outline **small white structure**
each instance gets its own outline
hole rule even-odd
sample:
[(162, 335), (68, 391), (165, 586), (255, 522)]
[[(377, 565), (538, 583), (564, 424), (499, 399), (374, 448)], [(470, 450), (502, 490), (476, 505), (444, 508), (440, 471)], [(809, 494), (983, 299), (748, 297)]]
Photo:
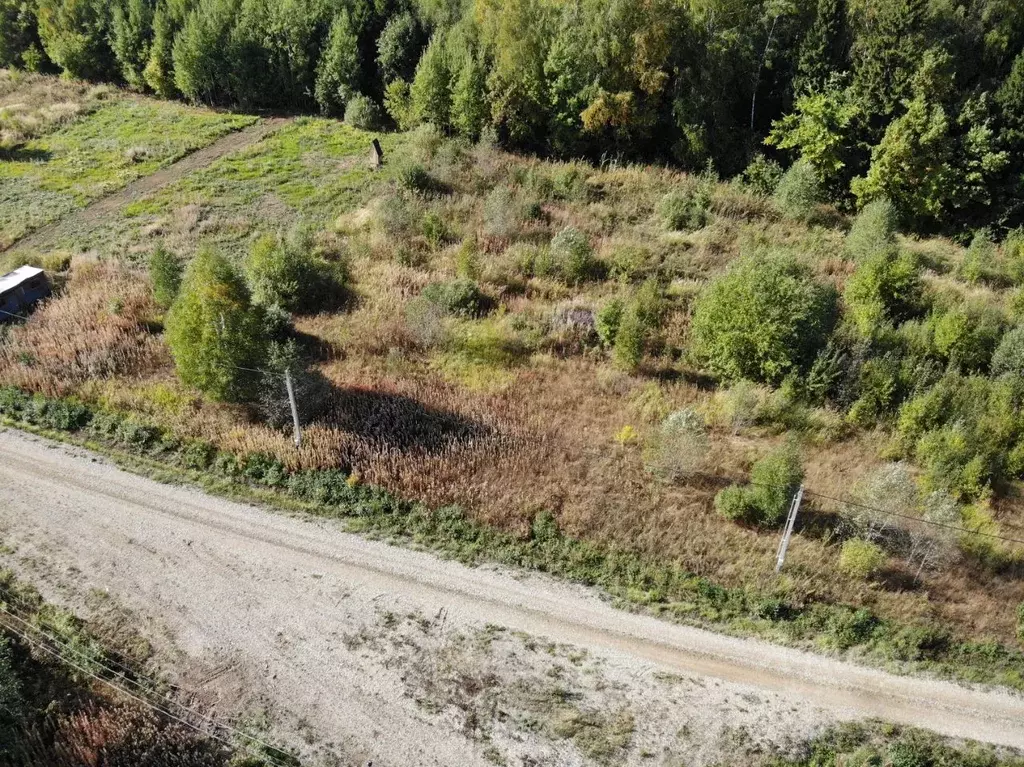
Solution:
[(50, 295), (50, 286), (44, 271), (38, 268), (26, 265), (18, 268), (0, 277), (0, 321), (8, 320), (16, 318), (28, 310), (38, 301)]

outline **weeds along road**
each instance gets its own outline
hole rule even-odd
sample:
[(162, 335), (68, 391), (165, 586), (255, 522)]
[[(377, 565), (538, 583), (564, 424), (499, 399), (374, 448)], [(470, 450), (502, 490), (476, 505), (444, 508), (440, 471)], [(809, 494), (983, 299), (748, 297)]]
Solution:
[[(366, 540), (321, 521), (310, 521), (204, 495), (191, 488), (166, 485), (125, 472), (89, 452), (7, 430), (0, 430), (0, 539), (9, 549), (3, 560), (39, 586), (47, 596), (70, 604), (94, 588), (103, 590), (126, 605), (151, 634), (167, 636), (180, 657), (231, 671), (238, 683), (234, 694), (225, 686), (210, 693), (215, 710), (231, 711), (231, 695), (255, 691), (293, 712), (352, 753), (369, 752), (378, 764), (484, 764), (473, 739), (444, 733), (443, 720), (422, 713), (407, 699), (419, 693), (390, 689), (411, 675), (389, 678), (384, 665), (371, 672), (353, 636), (380, 607), (442, 618), (448, 629), (493, 624), (589, 650), (611, 669), (627, 669), (637, 679), (652, 669), (701, 680), (689, 714), (700, 724), (702, 703), (713, 709), (722, 689), (750, 690), (772, 722), (803, 719), (805, 731), (828, 721), (872, 717), (924, 727), (943, 734), (1024, 748), (1024, 698), (1007, 693), (973, 690), (942, 682), (896, 676), (806, 653), (676, 625), (614, 609), (591, 592), (550, 579), (488, 568), (469, 568), (422, 553)], [(661, 694), (641, 680), (638, 698)]]

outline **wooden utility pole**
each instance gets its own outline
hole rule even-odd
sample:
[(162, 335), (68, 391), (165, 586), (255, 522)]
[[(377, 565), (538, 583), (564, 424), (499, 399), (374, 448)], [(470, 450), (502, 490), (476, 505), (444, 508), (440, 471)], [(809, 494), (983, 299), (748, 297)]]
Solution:
[(802, 501), (804, 490), (803, 486), (801, 485), (792, 500), (783, 535), (778, 551), (775, 572), (779, 574), (784, 563), (800, 506)]
[(290, 369), (285, 368), (285, 382), (292, 415), (294, 430), (294, 441), (297, 448), (301, 447), (301, 442), (302, 438), (299, 419), (292, 381), (290, 374)]

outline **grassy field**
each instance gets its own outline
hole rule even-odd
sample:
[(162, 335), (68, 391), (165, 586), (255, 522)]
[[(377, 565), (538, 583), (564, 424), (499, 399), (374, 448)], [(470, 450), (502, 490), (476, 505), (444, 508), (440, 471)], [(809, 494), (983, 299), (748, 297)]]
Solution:
[[(819, 496), (844, 497), (893, 457), (893, 421), (861, 426), (833, 407), (797, 403), (783, 387), (719, 385), (687, 358), (694, 299), (742, 253), (785, 252), (825, 283), (842, 288), (856, 267), (843, 248), (850, 221), (823, 208), (807, 224), (785, 217), (768, 199), (739, 184), (651, 167), (594, 167), (513, 156), (486, 144), (467, 146), (426, 131), (382, 136), (387, 162), (379, 172), (368, 167), (370, 135), (325, 119), (301, 119), (263, 141), (132, 204), (122, 214), (66, 236), (60, 246), (74, 257), (64, 292), (39, 310), (0, 347), (0, 379), (26, 389), (138, 414), (186, 439), (201, 439), (235, 455), (269, 454), (291, 471), (340, 468), (362, 482), (437, 507), (457, 503), (471, 521), (526, 539), (544, 511), (564, 534), (679, 568), (721, 586), (798, 606), (847, 604), (904, 626), (937, 627), (962, 640), (1016, 645), (1023, 557), (1013, 545), (973, 538), (954, 541), (941, 565), (922, 569), (891, 555), (871, 578), (839, 576), (844, 506)], [(328, 389), (298, 451), (287, 432), (264, 424), (246, 408), (209, 402), (178, 382), (160, 332), (163, 313), (152, 303), (141, 265), (158, 242), (186, 261), (204, 244), (214, 244), (240, 263), (258, 235), (283, 231), (299, 220), (315, 226), (317, 247), (347, 267), (351, 295), (341, 309), (296, 318), (295, 326)], [(810, 498), (783, 577), (772, 575), (778, 532), (733, 524), (716, 513), (712, 499), (728, 483), (746, 481), (752, 464), (791, 437), (800, 444)], [(1012, 284), (964, 278), (970, 251), (948, 240), (900, 240), (900, 247), (919, 256), (927, 288), (953, 302), (981, 302), (1011, 317), (1017, 290)], [(661, 286), (661, 316), (638, 365), (626, 368), (595, 338), (594, 318), (612, 299), (632, 300), (652, 278)], [(709, 425), (700, 471), (678, 480), (659, 479), (651, 464), (664, 417), (682, 408), (693, 408)], [(1024, 516), (1017, 484), (961, 509), (962, 522), (1008, 538)], [(595, 272), (576, 282), (542, 266), (552, 240), (568, 226), (580, 231), (593, 249)], [(658, 207), (664, 195), (679, 190), (706, 196), (706, 220), (690, 231), (666, 231)], [(45, 137), (51, 147), (95, 146), (107, 110), (135, 110), (137, 101), (115, 102)], [(424, 290), (463, 279), (478, 285), (480, 307), (468, 312), (440, 313), (423, 301)], [(3, 203), (23, 211), (42, 181)], [(122, 153), (135, 143), (121, 125), (108, 128)], [(99, 172), (80, 176), (93, 191), (103, 187)], [(230, 120), (196, 110), (193, 120)], [(157, 160), (127, 167), (129, 173), (155, 167)], [(55, 169), (48, 183), (68, 183)]]
[(10, 84), (0, 106), (0, 125), (10, 125), (12, 133), (29, 138), (4, 151), (0, 167), (0, 247), (8, 246), (33, 230), (213, 142), (225, 134), (252, 123), (256, 118), (185, 107), (179, 104), (135, 97), (109, 88), (53, 90), (44, 93), (32, 92), (33, 77), (22, 75), (27, 82)]

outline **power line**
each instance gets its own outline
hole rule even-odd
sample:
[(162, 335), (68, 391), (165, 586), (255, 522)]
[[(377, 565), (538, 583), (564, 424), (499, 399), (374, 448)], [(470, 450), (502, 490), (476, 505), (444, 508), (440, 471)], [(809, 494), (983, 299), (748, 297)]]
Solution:
[[(136, 693), (123, 687), (66, 657), (58, 651), (10, 626), (5, 627), (24, 640), (42, 649), (62, 662), (153, 710), (183, 724), (200, 734), (213, 739), (232, 749), (237, 747), (229, 741), (192, 723), (150, 700), (139, 695), (153, 696), (184, 711), (214, 728), (223, 730), (248, 742), (248, 749), (258, 745), (265, 751), (257, 755), (275, 767), (290, 767), (266, 752), (280, 750), (275, 747), (249, 734), (206, 716), (173, 699), (159, 694), (139, 682), (113, 670), (103, 662), (86, 656), (83, 652), (0, 606), (0, 612), (4, 613), (66, 651), (137, 687), (141, 693)], [(131, 670), (111, 659), (117, 665), (134, 674)]]
[(1, 314), (17, 318), (23, 320), (28, 321), (29, 318), (26, 316), (18, 314), (1, 309), (0, 310), (0, 314)]
[(935, 521), (916, 516), (903, 514), (890, 510), (883, 509), (849, 500), (837, 498), (812, 491), (806, 489), (805, 493), (820, 498), (875, 512), (951, 530), (961, 533), (986, 537), (1012, 543), (1024, 545), (1024, 540), (1010, 538), (977, 530), (971, 530), (963, 527)]

